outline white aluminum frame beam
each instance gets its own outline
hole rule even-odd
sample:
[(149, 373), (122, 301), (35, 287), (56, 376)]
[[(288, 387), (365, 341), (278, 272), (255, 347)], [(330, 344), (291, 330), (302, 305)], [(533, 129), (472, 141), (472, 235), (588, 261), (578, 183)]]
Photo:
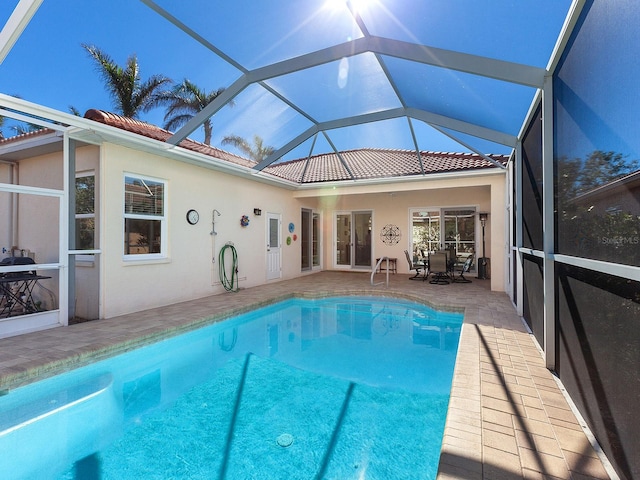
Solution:
[[(246, 88), (255, 83), (261, 83), (271, 79), (365, 53), (390, 56), (420, 63), (463, 72), (535, 88), (542, 88), (546, 70), (541, 68), (416, 44), (374, 36), (367, 36), (337, 45), (252, 70), (247, 70), (234, 60), (184, 25), (177, 19), (150, 0), (143, 0), (143, 2), (166, 19), (216, 54), (236, 67), (243, 73), (234, 83), (206, 107), (197, 114), (171, 137), (166, 142), (177, 145)], [(503, 143), (513, 146), (515, 141), (498, 141), (487, 138), (498, 143)], [(391, 85), (395, 84), (386, 69), (383, 69)], [(475, 135), (467, 130), (461, 130), (468, 134)], [(309, 120), (312, 116), (305, 115)]]
[(254, 169), (261, 170), (273, 163), (287, 153), (319, 132), (380, 121), (403, 117), (416, 118), (434, 127), (438, 125), (442, 127), (487, 139), (514, 148), (518, 139), (513, 136), (465, 122), (411, 108), (396, 108), (378, 112), (343, 118), (319, 123), (312, 126), (294, 138), (267, 158), (256, 165)]
[(44, 0), (20, 0), (4, 26), (0, 32), (0, 65), (4, 60), (9, 52), (28, 24)]

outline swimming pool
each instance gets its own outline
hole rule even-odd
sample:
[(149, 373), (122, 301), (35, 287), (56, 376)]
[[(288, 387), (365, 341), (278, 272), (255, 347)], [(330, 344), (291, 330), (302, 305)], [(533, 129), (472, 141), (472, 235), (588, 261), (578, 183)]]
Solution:
[(318, 300), (291, 299), (12, 391), (0, 399), (0, 478), (107, 479), (227, 478), (232, 479), (325, 478), (354, 479), (431, 479), (436, 474), (462, 318), (461, 313), (441, 312), (408, 301), (375, 297), (336, 297)]

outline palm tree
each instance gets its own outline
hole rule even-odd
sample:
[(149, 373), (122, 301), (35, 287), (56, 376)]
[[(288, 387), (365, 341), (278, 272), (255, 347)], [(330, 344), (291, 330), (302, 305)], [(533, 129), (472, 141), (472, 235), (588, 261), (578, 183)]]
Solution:
[(140, 69), (135, 53), (127, 58), (125, 69), (115, 63), (110, 56), (94, 46), (82, 44), (82, 46), (96, 62), (97, 69), (104, 79), (106, 88), (112, 97), (116, 111), (126, 117), (137, 118), (139, 113), (148, 111), (155, 106), (153, 100), (155, 95), (161, 87), (172, 82), (168, 77), (160, 75), (154, 75), (142, 83), (140, 77)]
[(233, 145), (249, 157), (257, 162), (260, 162), (265, 159), (270, 155), (275, 152), (276, 148), (264, 145), (263, 139), (259, 135), (254, 135), (253, 140), (253, 145), (249, 144), (246, 139), (236, 135), (231, 135), (229, 136), (225, 136), (222, 141), (222, 145)]
[[(153, 101), (154, 105), (167, 105), (167, 110), (164, 119), (165, 123), (164, 128), (168, 130), (174, 130), (179, 128), (188, 122), (196, 114), (202, 110), (225, 90), (224, 88), (209, 92), (201, 89), (189, 80), (185, 79), (182, 83), (175, 85), (170, 91), (162, 92), (156, 95)], [(212, 134), (212, 123), (210, 117), (203, 122), (204, 134), (204, 143), (210, 145)]]

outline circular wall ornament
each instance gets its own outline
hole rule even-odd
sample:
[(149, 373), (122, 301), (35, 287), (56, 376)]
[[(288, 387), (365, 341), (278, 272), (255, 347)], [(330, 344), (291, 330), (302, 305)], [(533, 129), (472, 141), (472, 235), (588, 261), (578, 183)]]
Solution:
[(289, 245), (291, 245), (292, 240), (290, 236), (288, 236), (286, 240), (286, 244)]
[(288, 229), (290, 233), (293, 233), (295, 229), (295, 226), (293, 222), (291, 222), (290, 224), (289, 222)]
[(241, 218), (240, 222), (242, 227), (247, 227), (249, 224), (249, 219), (247, 215), (243, 215)]
[(398, 225), (388, 224), (383, 227), (381, 231), (380, 236), (383, 242), (387, 245), (393, 245), (398, 244), (401, 238), (401, 233)]

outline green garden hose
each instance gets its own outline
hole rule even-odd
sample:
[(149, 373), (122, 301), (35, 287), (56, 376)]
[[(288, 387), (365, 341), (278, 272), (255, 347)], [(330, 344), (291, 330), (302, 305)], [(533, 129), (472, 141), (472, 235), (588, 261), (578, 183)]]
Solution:
[[(237, 292), (239, 290), (238, 281), (237, 251), (234, 246), (230, 244), (226, 244), (221, 249), (219, 253), (218, 264), (219, 262), (219, 274), (220, 280), (225, 290)], [(225, 253), (227, 249), (230, 249), (232, 254), (232, 263), (231, 265), (232, 269), (230, 278), (228, 277), (225, 265)], [(235, 282), (235, 288), (233, 287)]]

